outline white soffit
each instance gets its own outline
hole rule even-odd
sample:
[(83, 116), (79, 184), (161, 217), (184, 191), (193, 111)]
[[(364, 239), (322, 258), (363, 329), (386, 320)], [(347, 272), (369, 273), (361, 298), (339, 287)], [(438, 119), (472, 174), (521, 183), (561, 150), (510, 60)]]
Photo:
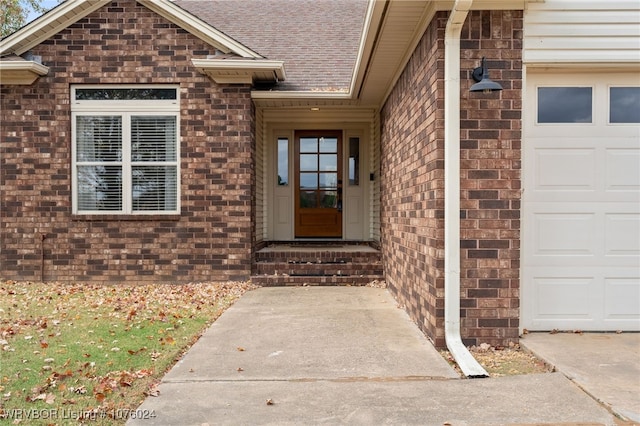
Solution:
[[(365, 49), (366, 61), (361, 61), (360, 66), (366, 67), (366, 71), (356, 70), (356, 76), (363, 82), (360, 89), (357, 80), (356, 87), (363, 102), (368, 104), (373, 103), (381, 104), (387, 97), (403, 70), (429, 24), (437, 11), (450, 11), (455, 1), (409, 0), (370, 0), (375, 3), (373, 17), (378, 20), (376, 28), (368, 28), (368, 39), (363, 41), (363, 45), (373, 50), (368, 53)], [(521, 10), (525, 8), (526, 3), (544, 1), (542, 0), (474, 0), (471, 10)]]

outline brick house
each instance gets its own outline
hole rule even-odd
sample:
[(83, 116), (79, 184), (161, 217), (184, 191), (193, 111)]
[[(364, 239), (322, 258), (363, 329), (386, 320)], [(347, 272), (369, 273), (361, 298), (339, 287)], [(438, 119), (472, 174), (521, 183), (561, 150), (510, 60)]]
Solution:
[[(566, 0), (433, 1), (303, 0), (220, 1), (164, 0), (68, 0), (0, 42), (1, 123), (0, 142), (0, 278), (98, 282), (240, 280), (252, 279), (264, 283), (359, 283), (383, 277), (397, 300), (437, 346), (445, 346), (447, 300), (456, 299), (461, 334), (465, 343), (508, 344), (526, 329), (640, 330), (640, 193), (638, 121), (640, 57), (637, 4), (631, 0), (574, 2)], [(502, 86), (501, 92), (471, 92), (472, 72), (485, 56), (490, 77)]]

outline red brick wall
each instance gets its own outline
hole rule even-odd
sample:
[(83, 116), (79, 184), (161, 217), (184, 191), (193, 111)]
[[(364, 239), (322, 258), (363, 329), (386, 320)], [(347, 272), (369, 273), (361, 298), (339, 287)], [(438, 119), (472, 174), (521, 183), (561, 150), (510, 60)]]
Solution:
[[(254, 165), (254, 118), (248, 85), (232, 86), (215, 84), (192, 68), (190, 60), (215, 53), (213, 48), (134, 1), (121, 0), (112, 2), (32, 49), (51, 70), (31, 86), (2, 86), (0, 169), (0, 278), (40, 279), (42, 244), (44, 248), (44, 279), (67, 281), (192, 281), (248, 278), (251, 272)], [(70, 84), (179, 84), (181, 103), (181, 215), (144, 218), (129, 216), (73, 216), (71, 209), (71, 141)]]
[(396, 297), (427, 335), (437, 342), (443, 340), (443, 301), (444, 281), (442, 276), (444, 231), (443, 225), (444, 205), (443, 142), (444, 138), (443, 109), (444, 26), (447, 15), (440, 13), (434, 18), (381, 112), (381, 196), (382, 200), (381, 225), (383, 262), (387, 283)]
[[(462, 336), (466, 344), (488, 343), (503, 346), (518, 339), (519, 308), (521, 65), (522, 13), (509, 11), (481, 12), (470, 12), (462, 32), (461, 67), (461, 298)], [(444, 346), (444, 114), (444, 31), (448, 14), (437, 13), (381, 112), (382, 134), (382, 233), (383, 258), (388, 284), (399, 301), (428, 336), (439, 346)], [(483, 55), (487, 57), (492, 79), (500, 81), (505, 91), (489, 94), (467, 92), (471, 84), (470, 73)]]

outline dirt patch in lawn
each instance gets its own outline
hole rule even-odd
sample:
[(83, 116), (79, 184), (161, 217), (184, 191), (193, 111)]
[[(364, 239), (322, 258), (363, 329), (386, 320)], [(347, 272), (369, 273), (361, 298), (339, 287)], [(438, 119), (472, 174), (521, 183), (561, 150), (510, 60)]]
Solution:
[[(473, 346), (468, 349), (474, 357), (482, 366), (486, 370), (490, 377), (497, 377), (530, 374), (537, 374), (553, 372), (554, 368), (528, 351), (524, 350), (519, 344), (512, 344), (508, 347), (494, 347), (487, 344), (482, 344), (479, 346)], [(442, 349), (441, 354), (460, 374), (461, 372), (450, 353)]]

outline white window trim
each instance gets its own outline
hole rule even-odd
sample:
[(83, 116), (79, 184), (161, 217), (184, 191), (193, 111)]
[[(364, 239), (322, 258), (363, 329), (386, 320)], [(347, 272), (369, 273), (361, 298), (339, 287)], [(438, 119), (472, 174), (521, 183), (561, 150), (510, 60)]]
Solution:
[[(181, 212), (180, 133), (180, 88), (175, 85), (129, 85), (107, 86), (79, 85), (71, 87), (71, 103), (72, 121), (71, 126), (72, 144), (72, 213), (78, 215), (127, 215), (138, 216), (161, 215), (175, 215)], [(122, 198), (122, 210), (78, 210), (78, 196), (77, 126), (76, 121), (78, 116), (111, 116), (117, 115), (122, 117), (122, 161), (111, 163), (115, 166), (122, 165)], [(176, 116), (176, 157), (174, 161), (151, 162), (143, 162), (149, 166), (171, 166), (176, 168), (176, 210), (133, 211), (132, 203), (132, 168), (140, 163), (131, 160), (131, 116), (160, 116)], [(140, 89), (172, 88), (176, 90), (177, 100), (113, 100), (97, 101), (75, 100), (75, 90), (83, 88)], [(91, 165), (91, 162), (81, 162), (82, 165)], [(98, 166), (105, 162), (96, 162)]]

